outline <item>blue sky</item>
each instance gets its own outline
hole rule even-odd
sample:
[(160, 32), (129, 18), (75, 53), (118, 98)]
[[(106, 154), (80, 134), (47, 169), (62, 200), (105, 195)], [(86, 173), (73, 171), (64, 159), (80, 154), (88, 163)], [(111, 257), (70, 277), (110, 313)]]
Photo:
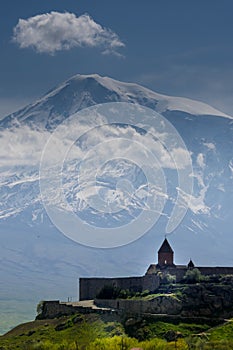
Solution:
[[(161, 93), (188, 97), (206, 102), (233, 116), (233, 43), (232, 39), (233, 29), (232, 13), (233, 5), (232, 0), (197, 0), (193, 1), (181, 0), (117, 0), (39, 0), (8, 0), (1, 4), (0, 23), (0, 45), (1, 49), (0, 68), (0, 117), (18, 109), (18, 107), (33, 101), (61, 82), (78, 73), (83, 74), (96, 73), (124, 81), (139, 83)], [(54, 19), (56, 22), (56, 33), (54, 34)], [(86, 33), (92, 29), (91, 36)], [(13, 32), (17, 25), (17, 34)], [(38, 34), (41, 38), (36, 42)]]

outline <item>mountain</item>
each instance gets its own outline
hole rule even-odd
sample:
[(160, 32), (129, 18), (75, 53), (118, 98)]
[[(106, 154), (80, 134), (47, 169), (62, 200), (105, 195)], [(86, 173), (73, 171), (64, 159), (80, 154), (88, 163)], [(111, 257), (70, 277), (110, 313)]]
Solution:
[[(163, 239), (166, 228), (178, 195), (180, 195), (180, 208), (189, 206), (186, 215), (169, 237), (175, 252), (175, 263), (187, 263), (190, 256), (197, 265), (233, 265), (232, 248), (233, 160), (233, 118), (203, 103), (184, 98), (161, 95), (139, 85), (120, 82), (107, 77), (77, 75), (52, 90), (36, 102), (0, 120), (1, 147), (0, 151), (1, 167), (0, 181), (1, 279), (2, 316), (10, 312), (4, 306), (10, 303), (12, 312), (25, 302), (33, 304), (41, 299), (76, 297), (78, 276), (122, 276), (144, 274), (149, 264), (156, 261), (157, 249)], [(71, 240), (54, 226), (45, 209), (46, 205), (58, 204), (61, 215), (73, 212), (87, 225), (71, 224), (83, 241), (89, 236), (85, 232), (86, 226), (93, 226), (97, 235), (102, 229), (105, 233), (114, 229), (128, 239), (127, 243), (136, 239), (136, 232), (151, 216), (135, 223), (132, 230), (127, 230), (131, 221), (143, 214), (156, 197), (156, 204), (151, 215), (158, 219), (157, 223), (146, 229), (138, 240), (114, 249), (96, 249), (95, 245), (85, 246)], [(106, 108), (108, 113), (116, 113), (109, 103), (116, 103), (115, 108), (127, 111), (121, 122), (107, 126), (92, 124), (96, 127), (87, 131), (86, 126), (90, 121), (96, 123), (95, 113)], [(52, 177), (47, 178), (48, 168), (43, 168), (43, 159), (56, 163), (63, 151), (69, 155), (62, 166), (62, 184), (67, 205), (60, 202), (56, 166)], [(187, 160), (192, 166), (193, 193), (186, 193), (179, 183), (179, 174), (184, 181), (188, 167)], [(143, 106), (150, 109), (141, 110), (156, 135), (151, 138), (144, 126), (145, 122), (140, 113), (133, 123), (129, 111), (139, 109)], [(72, 137), (76, 132), (81, 134), (77, 141)], [(93, 166), (98, 166), (98, 172), (93, 175)], [(50, 180), (54, 180), (54, 188), (50, 190)], [(147, 166), (139, 167), (148, 158)], [(44, 182), (46, 191), (42, 196)], [(109, 243), (112, 235), (106, 237)], [(14, 324), (13, 320), (5, 329)], [(30, 309), (29, 316), (35, 311)], [(94, 193), (93, 188), (99, 192)]]
[(10, 127), (25, 124), (29, 125), (34, 128), (41, 127), (50, 130), (54, 128), (69, 116), (83, 109), (97, 104), (111, 102), (123, 102), (136, 103), (153, 109), (161, 113), (168, 111), (179, 111), (193, 115), (210, 115), (231, 118), (223, 113), (204, 103), (184, 98), (167, 96), (156, 93), (148, 89), (136, 84), (122, 82), (106, 77), (102, 77), (96, 74), (91, 75), (77, 75), (73, 77), (49, 92), (35, 103), (31, 104), (3, 119), (0, 124), (0, 128)]

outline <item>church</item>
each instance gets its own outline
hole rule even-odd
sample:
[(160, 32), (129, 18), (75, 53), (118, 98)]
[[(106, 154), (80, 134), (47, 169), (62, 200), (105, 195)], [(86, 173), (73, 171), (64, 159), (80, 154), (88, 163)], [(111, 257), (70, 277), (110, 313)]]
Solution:
[(178, 282), (182, 281), (187, 271), (191, 269), (197, 268), (203, 276), (220, 275), (233, 275), (233, 267), (211, 267), (195, 266), (191, 258), (187, 265), (176, 265), (174, 262), (174, 252), (166, 237), (158, 251), (158, 260), (157, 264), (151, 264), (148, 268), (144, 276), (116, 278), (79, 278), (79, 300), (88, 300), (95, 299), (97, 295), (104, 286), (111, 286), (125, 290), (140, 292), (147, 290), (150, 292), (154, 292), (158, 289), (163, 278), (168, 274), (173, 276), (175, 281)]

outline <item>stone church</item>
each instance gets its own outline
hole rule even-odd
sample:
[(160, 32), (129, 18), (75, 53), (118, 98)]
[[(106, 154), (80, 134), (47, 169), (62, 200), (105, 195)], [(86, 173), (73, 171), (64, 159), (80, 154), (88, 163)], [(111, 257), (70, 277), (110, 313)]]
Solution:
[(158, 251), (158, 260), (157, 264), (152, 264), (148, 267), (145, 276), (117, 278), (79, 278), (79, 300), (85, 300), (94, 299), (101, 289), (105, 286), (111, 286), (126, 290), (137, 292), (141, 292), (145, 290), (152, 292), (154, 292), (160, 285), (162, 278), (168, 274), (174, 276), (176, 282), (180, 282), (183, 278), (189, 269), (197, 268), (203, 276), (214, 275), (233, 275), (233, 267), (205, 267), (195, 266), (191, 259), (187, 265), (176, 265), (174, 262), (174, 252), (166, 237)]

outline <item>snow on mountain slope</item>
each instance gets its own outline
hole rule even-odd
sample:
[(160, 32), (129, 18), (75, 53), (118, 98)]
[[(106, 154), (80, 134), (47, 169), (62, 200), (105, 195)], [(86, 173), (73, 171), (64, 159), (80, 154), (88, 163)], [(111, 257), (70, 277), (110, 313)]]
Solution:
[[(7, 298), (10, 290), (9, 298), (15, 298), (19, 291), (20, 295), (45, 298), (62, 298), (76, 295), (76, 280), (79, 276), (128, 275), (143, 274), (148, 264), (156, 261), (156, 251), (163, 238), (168, 217), (179, 190), (185, 203), (187, 195), (178, 188), (176, 171), (170, 166), (163, 149), (157, 149), (161, 164), (166, 164), (165, 176), (167, 189), (172, 189), (170, 193), (163, 197), (167, 202), (159, 221), (145, 236), (133, 243), (120, 248), (107, 250), (84, 247), (68, 239), (57, 230), (50, 221), (42, 204), (39, 183), (39, 169), (42, 151), (52, 132), (59, 125), (71, 115), (87, 107), (110, 102), (129, 102), (148, 107), (161, 113), (175, 127), (185, 144), (192, 160), (194, 189), (185, 218), (169, 239), (175, 249), (177, 263), (185, 263), (191, 256), (196, 264), (233, 265), (232, 250), (232, 235), (233, 219), (232, 215), (233, 195), (233, 118), (201, 102), (179, 97), (172, 97), (159, 94), (138, 85), (120, 82), (109, 78), (96, 75), (81, 76), (77, 75), (52, 90), (39, 100), (0, 121), (0, 223), (2, 268), (0, 274), (4, 287), (1, 295), (2, 299)], [(138, 215), (145, 206), (145, 194), (150, 195), (144, 174), (135, 163), (124, 160), (125, 144), (109, 144), (105, 147), (105, 134), (94, 135), (103, 145), (102, 151), (111, 153), (114, 160), (103, 163), (97, 174), (98, 189), (101, 198), (110, 202), (116, 201), (131, 210), (113, 216), (114, 225), (120, 225), (122, 219), (126, 220), (128, 215)], [(67, 162), (63, 166), (64, 173), (63, 182), (65, 196), (84, 219), (86, 214), (93, 220), (96, 211), (88, 212), (82, 211), (86, 204), (80, 200), (93, 198), (91, 171), (86, 172), (86, 180), (79, 186), (79, 169), (84, 163), (75, 164)], [(78, 158), (83, 156), (91, 134), (85, 134), (80, 140)], [(143, 135), (133, 128), (123, 129), (124, 133), (144, 142)], [(54, 158), (58, 157), (63, 144), (58, 141), (53, 154)], [(152, 187), (155, 198), (162, 198), (160, 187)], [(106, 221), (101, 214), (98, 218), (98, 226), (104, 225)], [(120, 145), (122, 148), (122, 159), (116, 162), (117, 157)], [(128, 154), (135, 155), (135, 144)], [(95, 161), (98, 154), (96, 149), (92, 156)], [(108, 133), (115, 134), (109, 128)], [(129, 123), (126, 116), (125, 124)], [(56, 200), (56, 190), (54, 194)]]
[(51, 97), (63, 92), (69, 85), (76, 84), (93, 80), (97, 83), (102, 87), (107, 89), (114, 94), (109, 96), (109, 101), (113, 102), (117, 95), (122, 99), (119, 100), (126, 102), (144, 102), (143, 105), (149, 104), (153, 105), (154, 102), (155, 108), (158, 112), (164, 112), (167, 110), (177, 110), (196, 115), (212, 115), (225, 117), (229, 118), (233, 118), (205, 103), (186, 98), (168, 96), (156, 93), (148, 89), (137, 84), (121, 82), (108, 77), (102, 77), (96, 74), (86, 76), (78, 75), (73, 78), (57, 88), (43, 98), (41, 102), (49, 97)]
[(161, 113), (168, 111), (179, 111), (195, 115), (209, 115), (232, 118), (225, 114), (204, 103), (185, 98), (167, 96), (156, 93), (148, 89), (136, 84), (120, 82), (116, 80), (106, 77), (101, 77), (98, 75), (94, 74), (85, 76), (81, 75), (77, 75), (57, 87), (36, 102), (5, 118), (0, 123), (0, 128), (9, 127), (23, 123), (35, 127), (41, 127), (49, 130), (53, 129), (66, 118), (70, 115), (82, 109), (96, 104), (110, 102), (123, 102), (138, 103), (142, 105), (153, 109)]
[[(155, 103), (155, 110), (162, 113), (167, 110), (180, 111), (188, 113), (195, 115), (212, 115), (226, 117), (228, 118), (231, 117), (207, 104), (187, 98), (167, 96), (165, 95), (156, 93), (148, 89), (137, 84), (120, 82), (116, 80), (112, 79), (108, 77), (101, 77), (97, 75), (93, 75), (89, 77), (93, 77), (98, 83), (115, 92), (120, 96), (122, 95), (126, 102), (133, 102), (134, 98), (137, 102), (141, 99), (143, 105), (147, 105), (145, 103), (151, 104)], [(84, 78), (80, 76), (80, 80)]]

